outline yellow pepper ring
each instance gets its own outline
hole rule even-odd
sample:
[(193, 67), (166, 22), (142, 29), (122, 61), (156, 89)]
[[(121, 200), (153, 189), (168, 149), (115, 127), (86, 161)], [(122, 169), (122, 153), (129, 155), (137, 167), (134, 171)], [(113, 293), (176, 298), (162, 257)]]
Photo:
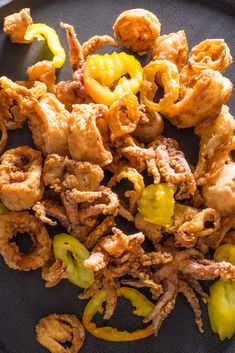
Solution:
[[(91, 321), (97, 312), (102, 312), (102, 305), (107, 299), (107, 295), (104, 289), (102, 289), (95, 294), (88, 303), (84, 311), (83, 316), (83, 324), (87, 331), (96, 337), (104, 340), (111, 341), (121, 342), (122, 341), (132, 341), (144, 338), (149, 336), (153, 334), (153, 329), (151, 325), (143, 329), (137, 330), (133, 332), (121, 331), (115, 328), (108, 326), (99, 328)], [(132, 288), (122, 287), (118, 289), (118, 296), (122, 296), (131, 301), (132, 305), (136, 307), (133, 313), (138, 316), (145, 317), (151, 313), (154, 307), (153, 303), (152, 303), (143, 295), (140, 292)]]
[[(142, 82), (143, 76), (143, 70), (140, 63), (131, 55), (129, 55), (123, 52), (119, 53), (115, 52), (111, 54), (99, 55), (91, 55), (86, 61), (83, 70), (85, 87), (88, 93), (96, 103), (101, 103), (109, 106), (119, 98), (124, 93), (131, 92), (135, 95), (138, 91)], [(130, 78), (124, 76), (128, 74)]]
[(54, 55), (53, 62), (54, 66), (57, 68), (61, 68), (65, 62), (66, 56), (65, 52), (61, 44), (58, 36), (55, 30), (47, 25), (40, 23), (36, 23), (38, 24), (33, 24), (29, 26), (28, 27), (25, 34), (24, 39), (30, 41), (32, 41), (35, 37), (39, 40), (44, 40), (44, 36), (47, 40), (47, 43), (50, 49)]
[(232, 263), (235, 267), (235, 245), (231, 244), (226, 244), (219, 246), (216, 250), (214, 254), (214, 258), (216, 262), (219, 262), (224, 261)]

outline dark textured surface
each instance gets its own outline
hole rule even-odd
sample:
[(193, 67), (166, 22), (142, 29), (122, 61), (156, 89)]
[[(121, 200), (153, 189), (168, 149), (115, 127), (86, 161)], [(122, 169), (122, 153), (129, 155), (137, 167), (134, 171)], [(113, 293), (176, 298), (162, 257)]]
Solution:
[[(205, 38), (225, 38), (231, 49), (234, 57), (235, 22), (234, 17), (234, 0), (217, 1), (208, 1), (160, 0), (154, 1), (140, 0), (121, 0), (117, 1), (105, 0), (54, 0), (18, 0), (0, 9), (0, 22), (7, 15), (26, 6), (31, 7), (34, 22), (44, 22), (56, 28), (62, 40), (62, 44), (66, 46), (65, 35), (59, 25), (60, 20), (74, 24), (80, 41), (84, 41), (94, 34), (112, 33), (112, 25), (117, 15), (126, 8), (143, 7), (157, 14), (162, 24), (162, 33), (167, 33), (181, 29), (185, 29), (189, 42), (190, 48)], [(53, 312), (74, 314), (81, 318), (85, 303), (77, 299), (79, 289), (66, 281), (52, 289), (45, 289), (43, 281), (40, 276), (40, 271), (21, 272), (8, 269), (0, 258), (0, 353), (44, 353), (48, 352), (35, 341), (34, 327), (41, 317)], [(216, 336), (212, 334), (209, 325), (205, 305), (204, 310), (205, 335), (199, 334), (194, 323), (193, 314), (185, 299), (179, 295), (175, 309), (162, 327), (158, 336), (131, 343), (111, 343), (98, 340), (87, 334), (86, 340), (81, 353), (122, 353), (132, 351), (139, 353), (232, 353), (235, 349), (235, 342), (232, 340), (221, 343)], [(24, 79), (27, 67), (42, 58), (51, 58), (46, 46), (43, 42), (35, 42), (31, 46), (23, 45), (12, 45), (6, 37), (0, 31), (0, 75), (6, 75), (13, 79)], [(187, 156), (193, 163), (196, 159), (197, 140), (191, 131), (183, 130), (179, 131), (167, 124), (165, 134), (176, 137), (180, 142)], [(123, 328), (132, 330), (139, 325), (140, 321), (131, 320), (126, 302), (122, 301), (119, 309), (111, 323)], [(14, 147), (20, 144), (31, 144), (30, 134), (26, 128), (9, 134), (9, 147)], [(67, 62), (60, 74), (60, 78), (69, 78), (70, 70)], [(233, 66), (226, 74), (233, 82), (235, 77), (235, 68)], [(229, 104), (233, 113), (235, 113), (235, 105), (232, 99)], [(48, 228), (51, 234), (55, 234), (59, 229)]]

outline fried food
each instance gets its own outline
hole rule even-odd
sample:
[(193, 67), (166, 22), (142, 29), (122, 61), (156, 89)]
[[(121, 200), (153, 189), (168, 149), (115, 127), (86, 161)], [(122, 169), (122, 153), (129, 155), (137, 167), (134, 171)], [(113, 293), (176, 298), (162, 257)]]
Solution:
[(154, 46), (152, 50), (152, 56), (153, 60), (168, 60), (174, 63), (178, 67), (179, 73), (185, 64), (187, 59), (188, 49), (188, 44), (185, 32), (181, 30), (175, 33), (172, 33), (158, 37)]
[(62, 190), (71, 189), (75, 188), (80, 191), (93, 191), (97, 189), (101, 182), (104, 176), (103, 170), (97, 165), (86, 162), (77, 162), (66, 157), (62, 157), (56, 154), (52, 154), (47, 156), (44, 166), (43, 171), (43, 178), (44, 184), (57, 192), (61, 192)]
[(123, 168), (119, 173), (114, 175), (110, 180), (108, 184), (108, 185), (111, 189), (117, 183), (126, 178), (133, 183), (134, 189), (135, 190), (130, 190), (125, 192), (125, 196), (129, 199), (129, 210), (131, 213), (135, 212), (137, 203), (137, 201), (139, 198), (141, 193), (145, 186), (144, 183), (142, 175), (137, 172), (134, 168)]
[(137, 98), (134, 94), (130, 92), (131, 93), (126, 93), (121, 96), (118, 100), (111, 105), (109, 111), (104, 115), (112, 134), (110, 138), (114, 139), (128, 134), (135, 131), (140, 117), (140, 112)]
[(51, 153), (57, 153), (62, 156), (69, 155), (68, 146), (69, 127), (68, 122), (70, 114), (64, 107), (64, 106), (54, 95), (50, 93), (45, 93), (39, 100), (35, 102), (29, 116), (29, 126), (32, 133), (33, 140), (37, 148), (42, 151), (44, 155)]
[(224, 216), (229, 215), (233, 215), (235, 211), (235, 187), (234, 189), (235, 181), (235, 163), (228, 163), (230, 164), (225, 164), (218, 174), (212, 179), (203, 186), (202, 192), (205, 202), (205, 206), (214, 208), (220, 212)]
[(162, 118), (160, 114), (158, 112), (149, 110), (148, 108), (143, 105), (140, 105), (139, 109), (140, 111), (140, 115), (138, 123), (135, 129), (132, 134), (132, 135), (137, 141), (145, 143), (150, 143), (158, 136), (162, 133), (164, 127), (164, 123)]
[(231, 65), (233, 60), (231, 55), (230, 50), (224, 39), (206, 39), (194, 47), (192, 49), (189, 54), (188, 63), (189, 67), (196, 73), (198, 73), (205, 69), (209, 69), (216, 70), (222, 73), (224, 73), (229, 66)]
[(99, 50), (106, 44), (108, 44), (114, 47), (118, 47), (119, 46), (118, 44), (111, 36), (107, 35), (96, 35), (92, 37), (86, 42), (82, 44), (82, 53), (85, 60), (89, 55), (95, 54), (94, 53)]
[(0, 77), (0, 112), (2, 113), (5, 124), (7, 129), (14, 130), (22, 127), (25, 122), (29, 116), (31, 110), (33, 105), (37, 100), (41, 96), (45, 93), (47, 89), (45, 84), (37, 81), (33, 82), (19, 82), (17, 83), (12, 81), (6, 77), (2, 76), (4, 77)]
[[(167, 228), (167, 232), (174, 234), (175, 238), (175, 244), (180, 247), (185, 247), (187, 248), (195, 246), (197, 241), (198, 237), (205, 237), (210, 235), (219, 229), (220, 223), (220, 217), (219, 213), (212, 208), (206, 208), (202, 210), (199, 210), (195, 208), (177, 203), (176, 204), (174, 209), (174, 213), (169, 226)], [(209, 226), (207, 226), (207, 222), (209, 222)]]
[[(140, 90), (140, 98), (142, 103), (146, 105), (147, 108), (151, 110), (165, 113), (168, 107), (172, 106), (173, 103), (177, 101), (179, 94), (179, 73), (176, 65), (168, 60), (154, 60), (144, 67), (144, 78)], [(164, 96), (160, 99), (159, 103), (154, 103), (154, 98), (156, 93), (158, 89), (158, 85), (162, 86), (164, 90)]]
[(28, 8), (24, 8), (19, 12), (5, 17), (4, 20), (3, 30), (10, 38), (13, 43), (29, 43), (30, 41), (24, 39), (24, 36), (27, 29), (29, 25), (30, 25), (34, 22), (33, 21), (30, 15), (30, 9)]
[(187, 128), (195, 126), (202, 122), (203, 120), (216, 117), (220, 112), (223, 104), (227, 102), (231, 95), (233, 86), (229, 79), (222, 76), (218, 71), (214, 71), (210, 69), (206, 69), (197, 75), (194, 75), (190, 81), (190, 85), (181, 87), (179, 94), (179, 100), (165, 110), (164, 115), (169, 119), (171, 123), (179, 128)]
[(7, 208), (13, 211), (19, 211), (29, 209), (42, 197), (44, 189), (41, 177), (42, 175), (42, 157), (40, 152), (27, 146), (24, 146), (6, 151), (0, 158), (0, 199)]
[(155, 224), (149, 222), (144, 219), (141, 213), (138, 212), (135, 217), (135, 221), (134, 222), (136, 229), (142, 232), (153, 244), (154, 245), (158, 244), (161, 240), (163, 236), (162, 231), (162, 227)]
[(149, 51), (154, 45), (155, 40), (156, 40), (160, 33), (161, 25), (158, 19), (154, 14), (147, 10), (138, 8), (139, 9), (132, 9), (122, 12), (118, 17), (115, 22), (113, 27), (115, 36), (119, 43), (132, 50), (136, 52), (140, 55), (143, 55)]
[(195, 133), (200, 136), (201, 140), (200, 141), (199, 158), (194, 172), (194, 176), (198, 185), (203, 185), (218, 175), (226, 162), (228, 160), (230, 151), (232, 147), (233, 141), (233, 134), (235, 127), (235, 122), (233, 116), (229, 113), (229, 109), (227, 106), (223, 106), (220, 115), (215, 119), (208, 120), (204, 121), (199, 125), (195, 128)]
[[(10, 268), (14, 269), (27, 271), (30, 270), (34, 270), (43, 266), (48, 260), (50, 256), (52, 243), (45, 227), (37, 218), (27, 212), (11, 212), (0, 214), (0, 253), (3, 257), (5, 262)], [(30, 251), (27, 254), (21, 253), (16, 243), (10, 241), (18, 234), (16, 233), (25, 233), (29, 234), (33, 244)]]
[(7, 129), (3, 118), (3, 115), (0, 111), (0, 129), (1, 133), (0, 146), (0, 154), (5, 147), (7, 143), (8, 137)]
[(149, 146), (150, 150), (152, 149), (156, 151), (156, 164), (159, 172), (161, 176), (167, 183), (175, 185), (177, 188), (176, 196), (175, 194), (176, 199), (181, 200), (189, 197), (194, 194), (196, 189), (196, 185), (195, 180), (189, 165), (187, 162), (183, 153), (180, 149), (178, 143), (173, 139), (169, 138), (159, 137), (152, 142)]
[[(36, 338), (38, 342), (46, 348), (52, 353), (78, 353), (82, 346), (84, 342), (85, 338), (85, 331), (82, 325), (78, 319), (73, 315), (61, 314), (51, 314), (47, 316), (42, 318), (36, 326)], [(62, 344), (67, 342), (71, 343), (70, 348), (65, 348)]]
[(106, 106), (99, 104), (100, 105), (92, 104), (84, 104), (82, 105), (74, 105), (73, 110), (70, 117), (70, 133), (68, 139), (69, 151), (73, 159), (77, 161), (86, 161), (97, 164), (101, 166), (105, 166), (112, 162), (112, 154), (109, 150), (109, 146), (105, 143), (106, 137), (102, 133), (99, 128), (101, 124), (105, 124), (104, 117), (103, 119), (104, 114), (107, 110)]
[(35, 64), (27, 69), (27, 75), (29, 80), (32, 81), (39, 81), (45, 83), (47, 87), (47, 91), (51, 93), (55, 93), (55, 84), (56, 78), (55, 71), (55, 67), (51, 61), (43, 60), (45, 61), (40, 61)]

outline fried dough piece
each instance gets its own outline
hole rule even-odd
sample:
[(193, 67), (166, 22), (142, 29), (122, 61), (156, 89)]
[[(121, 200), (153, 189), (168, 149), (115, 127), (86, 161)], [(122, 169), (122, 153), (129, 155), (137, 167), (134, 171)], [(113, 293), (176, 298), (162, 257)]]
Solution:
[(77, 162), (66, 157), (62, 157), (56, 154), (52, 154), (47, 156), (44, 166), (43, 171), (43, 178), (44, 184), (49, 186), (57, 192), (59, 192), (62, 190), (71, 189), (75, 188), (80, 191), (93, 191), (97, 189), (104, 176), (103, 170), (97, 165), (86, 162)]
[(35, 64), (32, 66), (28, 67), (27, 72), (28, 79), (31, 81), (39, 81), (45, 83), (47, 87), (47, 91), (51, 93), (55, 93), (55, 84), (56, 78), (55, 71), (55, 67), (51, 61), (43, 60), (45, 61), (40, 61)]
[(202, 193), (207, 207), (211, 207), (217, 210), (224, 216), (231, 215), (235, 213), (235, 163), (231, 163), (229, 164), (225, 164), (218, 174), (217, 174), (215, 178), (210, 180), (208, 183), (203, 186)]
[(233, 143), (233, 134), (235, 127), (235, 120), (229, 112), (229, 108), (227, 106), (223, 106), (220, 115), (216, 119), (203, 121), (200, 125), (195, 128), (195, 133), (201, 137), (200, 143), (199, 156), (196, 168), (194, 172), (195, 180), (196, 178), (197, 185), (204, 185), (209, 181), (217, 176), (223, 167), (227, 160)]
[(13, 43), (29, 43), (30, 41), (24, 39), (24, 36), (28, 26), (32, 24), (34, 22), (33, 21), (30, 15), (30, 9), (28, 8), (24, 8), (19, 12), (5, 17), (4, 20), (3, 30), (10, 38)]
[[(0, 214), (0, 253), (3, 257), (6, 263), (10, 268), (27, 271), (36, 269), (43, 266), (48, 260), (50, 256), (52, 243), (47, 231), (42, 222), (41, 222), (35, 217), (27, 212), (11, 212)], [(31, 249), (27, 254), (21, 253), (16, 243), (10, 241), (16, 236), (17, 233), (26, 233), (30, 235), (33, 245)]]
[(135, 52), (136, 52), (140, 55), (143, 55), (149, 51), (154, 45), (155, 40), (156, 40), (160, 33), (161, 24), (158, 19), (154, 14), (147, 10), (138, 8), (139, 9), (132, 9), (122, 12), (118, 17), (115, 22), (113, 27), (115, 36), (120, 44), (121, 44)]
[[(73, 315), (61, 314), (51, 314), (47, 316), (42, 318), (36, 326), (36, 338), (38, 342), (46, 348), (52, 353), (78, 353), (82, 346), (84, 342), (85, 338), (85, 331), (82, 325), (78, 319)], [(65, 348), (62, 344), (70, 341), (71, 345), (70, 348)]]
[(227, 102), (231, 95), (233, 86), (229, 79), (222, 76), (218, 71), (215, 71), (208, 69), (192, 77), (188, 86), (182, 85), (179, 95), (180, 99), (164, 111), (164, 115), (169, 119), (171, 123), (179, 128), (187, 128), (195, 126), (202, 122), (203, 120), (216, 117), (219, 114), (223, 104)]
[(73, 159), (77, 161), (87, 161), (91, 163), (97, 164), (101, 166), (105, 166), (111, 163), (112, 159), (112, 154), (109, 150), (109, 146), (105, 143), (108, 138), (101, 132), (105, 131), (101, 128), (104, 126), (105, 122), (103, 118), (104, 113), (107, 111), (107, 107), (103, 105), (99, 104), (85, 104), (81, 105), (74, 105), (73, 108), (70, 119), (70, 134), (68, 138), (69, 151)]
[(158, 136), (162, 133), (164, 127), (164, 123), (162, 118), (160, 114), (156, 112), (150, 110), (146, 107), (144, 105), (140, 105), (139, 110), (140, 108), (140, 116), (139, 121), (134, 132), (133, 131), (132, 135), (137, 141), (145, 143), (150, 143)]
[(42, 197), (44, 189), (41, 177), (42, 175), (42, 157), (40, 152), (27, 146), (22, 146), (17, 148), (8, 150), (1, 156), (0, 163), (0, 199), (7, 208), (13, 211), (19, 211), (29, 209)]
[(194, 47), (192, 49), (189, 54), (188, 64), (191, 69), (196, 73), (198, 73), (206, 69), (210, 69), (218, 71), (224, 73), (229, 66), (231, 65), (233, 60), (231, 55), (230, 50), (224, 39), (206, 39)]
[(50, 93), (46, 93), (36, 102), (34, 104), (33, 108), (30, 113), (29, 118), (29, 125), (32, 135), (34, 142), (37, 148), (42, 151), (44, 155), (51, 153), (57, 153), (62, 156), (69, 155), (68, 146), (69, 127), (68, 122), (70, 114), (64, 107), (64, 106), (54, 95)]
[(172, 33), (158, 37), (154, 46), (152, 50), (152, 56), (153, 60), (168, 60), (172, 62), (177, 66), (180, 72), (185, 64), (187, 59), (188, 49), (188, 44), (186, 36), (184, 31), (181, 30), (175, 33)]

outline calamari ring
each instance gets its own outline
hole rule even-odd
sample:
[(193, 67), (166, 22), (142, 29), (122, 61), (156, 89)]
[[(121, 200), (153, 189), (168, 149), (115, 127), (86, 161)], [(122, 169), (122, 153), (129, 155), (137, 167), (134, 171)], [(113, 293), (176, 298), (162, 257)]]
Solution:
[[(53, 353), (77, 353), (81, 348), (84, 342), (85, 338), (85, 331), (82, 324), (80, 322), (74, 315), (60, 314), (62, 315), (55, 314), (51, 314), (47, 316), (42, 318), (36, 326), (36, 338), (38, 342), (49, 350)], [(71, 342), (70, 348), (63, 347), (60, 343), (64, 343), (66, 342)]]
[[(0, 252), (8, 266), (13, 269), (24, 270), (24, 271), (33, 270), (43, 266), (48, 260), (50, 256), (52, 242), (42, 222), (38, 220), (35, 216), (31, 215), (27, 212), (12, 212), (8, 213), (4, 213), (0, 214)], [(27, 254), (21, 253), (18, 247), (14, 242), (10, 242), (16, 235), (18, 233), (25, 233), (25, 232), (29, 234), (33, 243), (31, 251)]]
[(132, 9), (122, 12), (118, 17), (115, 22), (113, 27), (115, 36), (120, 43), (131, 50), (136, 52), (140, 55), (143, 55), (150, 50), (160, 33), (161, 25), (158, 19), (154, 14), (149, 11), (143, 9), (137, 8), (139, 9)]
[(152, 51), (152, 56), (153, 60), (168, 60), (172, 62), (177, 66), (180, 72), (186, 62), (188, 50), (188, 45), (186, 36), (184, 31), (180, 29), (180, 31), (166, 35), (161, 36), (157, 38), (155, 45)]
[(190, 85), (181, 87), (180, 94), (179, 93), (180, 100), (170, 106), (164, 111), (164, 115), (169, 119), (171, 123), (179, 128), (187, 128), (195, 126), (202, 122), (203, 120), (216, 117), (220, 112), (222, 105), (227, 102), (231, 95), (233, 86), (230, 80), (222, 76), (220, 72), (209, 69), (207, 69), (196, 75), (190, 80)]
[(118, 100), (112, 104), (109, 110), (105, 116), (107, 122), (112, 133), (114, 138), (122, 136), (132, 132), (135, 130), (139, 120), (140, 114), (138, 102), (137, 98), (134, 94), (130, 92), (131, 93), (126, 93), (121, 96)]
[(222, 106), (221, 112), (219, 116), (215, 119), (211, 119), (204, 121), (196, 127), (195, 132), (201, 138), (200, 142), (200, 146), (198, 160), (195, 171), (194, 172), (194, 176), (198, 185), (203, 185), (207, 183), (218, 175), (228, 159), (232, 147), (233, 141), (233, 134), (235, 127), (235, 121), (233, 117), (229, 112), (229, 108), (226, 106)]
[(228, 46), (223, 39), (207, 39), (201, 42), (192, 49), (189, 55), (188, 64), (191, 69), (196, 73), (198, 73), (205, 69), (209, 69), (216, 70), (222, 73), (231, 65), (233, 60)]
[[(156, 60), (151, 62), (143, 68), (144, 78), (140, 90), (140, 96), (141, 102), (147, 106), (150, 110), (163, 112), (176, 101), (177, 101), (179, 93), (179, 73), (176, 65), (168, 60)], [(164, 97), (157, 103), (153, 102), (154, 97), (158, 89), (158, 87), (155, 81), (164, 88)]]
[(127, 167), (122, 169), (119, 173), (114, 175), (110, 180), (108, 184), (108, 187), (112, 188), (115, 184), (126, 178), (132, 182), (134, 186), (134, 191), (130, 191), (126, 192), (126, 195), (129, 199), (129, 209), (131, 213), (135, 211), (136, 205), (141, 193), (145, 186), (144, 183), (143, 178), (141, 174), (137, 172), (137, 169)]
[(41, 152), (35, 150), (28, 146), (21, 146), (7, 151), (1, 156), (0, 163), (0, 199), (7, 208), (13, 211), (19, 211), (31, 208), (42, 196), (44, 188), (41, 178), (42, 172), (42, 159)]

